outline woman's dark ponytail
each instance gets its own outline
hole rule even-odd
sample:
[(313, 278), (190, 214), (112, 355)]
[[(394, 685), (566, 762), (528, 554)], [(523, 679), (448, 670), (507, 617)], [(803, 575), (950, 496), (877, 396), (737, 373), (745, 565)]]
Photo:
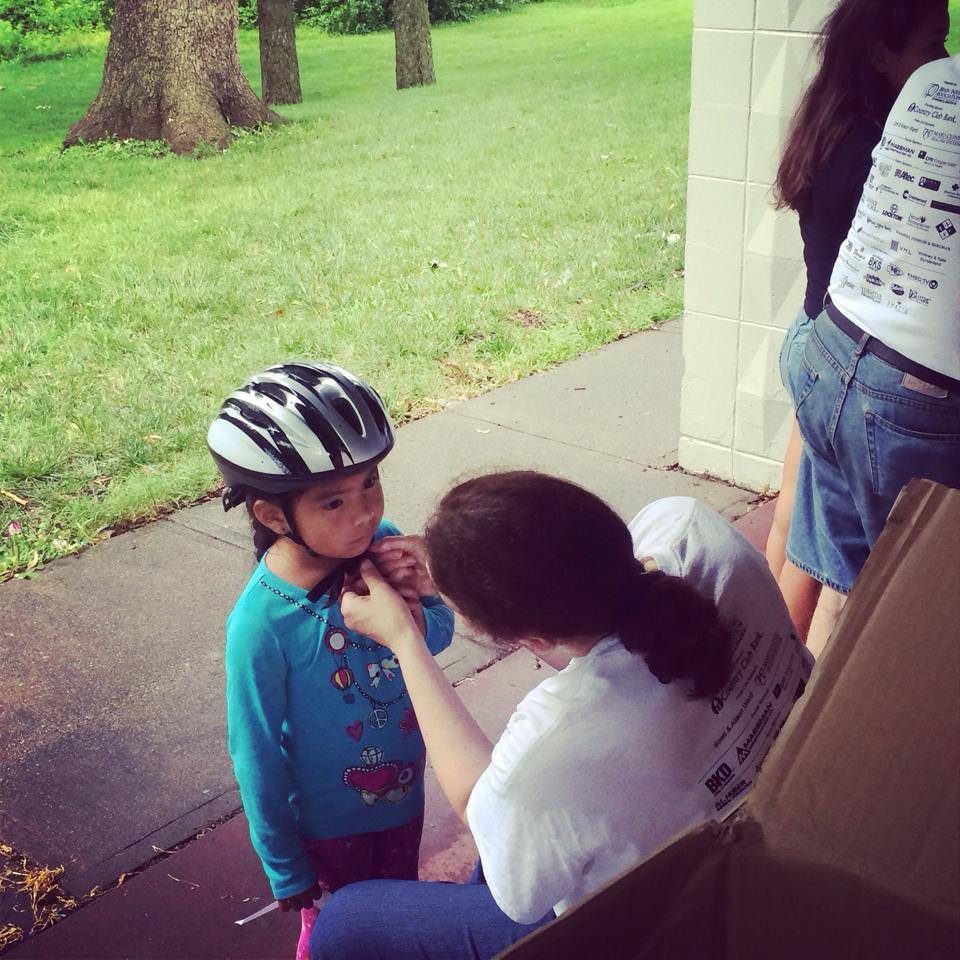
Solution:
[(618, 633), (626, 649), (643, 657), (652, 674), (662, 683), (680, 682), (687, 684), (692, 699), (711, 697), (724, 688), (731, 674), (733, 645), (730, 631), (721, 623), (714, 603), (702, 595), (686, 580), (657, 571), (645, 572), (641, 563), (636, 562), (633, 585), (624, 588), (624, 601), (620, 607)]
[(627, 649), (643, 657), (652, 673), (663, 683), (680, 682), (694, 698), (712, 696), (724, 687), (731, 673), (732, 642), (712, 602), (684, 580), (657, 572), (646, 573), (634, 556), (630, 531), (612, 508), (595, 495), (568, 481), (527, 470), (481, 476), (458, 485), (444, 496), (424, 533), (435, 585), (471, 623), (498, 640), (512, 642), (534, 636), (558, 642), (618, 633)]

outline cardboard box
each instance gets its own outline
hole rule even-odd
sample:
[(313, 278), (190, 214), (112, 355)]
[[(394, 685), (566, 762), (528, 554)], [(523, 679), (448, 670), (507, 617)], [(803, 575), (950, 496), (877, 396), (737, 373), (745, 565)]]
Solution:
[(960, 493), (928, 481), (912, 481), (899, 498), (803, 696), (779, 736), (750, 795), (730, 818), (692, 829), (555, 921), (500, 955), (513, 960), (692, 958), (707, 960), (820, 960), (824, 958), (929, 960), (960, 957)]

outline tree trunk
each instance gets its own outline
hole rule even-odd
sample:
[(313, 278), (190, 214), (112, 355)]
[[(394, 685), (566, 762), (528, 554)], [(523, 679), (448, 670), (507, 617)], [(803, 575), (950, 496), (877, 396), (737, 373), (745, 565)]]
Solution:
[(264, 104), (293, 104), (302, 102), (296, 44), (293, 5), (292, 0), (257, 0), (262, 96)]
[(394, 0), (393, 6), (394, 14), (396, 61), (396, 85), (398, 90), (410, 87), (431, 85), (436, 82), (433, 64), (429, 15), (426, 0)]
[(280, 120), (259, 101), (242, 72), (237, 55), (237, 0), (117, 0), (101, 87), (87, 113), (67, 132), (64, 147), (111, 138), (166, 141), (174, 152), (187, 153), (203, 142), (226, 147), (230, 140), (230, 126), (252, 127)]

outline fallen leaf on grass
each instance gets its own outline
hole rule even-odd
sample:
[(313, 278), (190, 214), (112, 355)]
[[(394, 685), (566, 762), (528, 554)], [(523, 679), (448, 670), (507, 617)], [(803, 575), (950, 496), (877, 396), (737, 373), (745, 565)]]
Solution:
[(19, 496), (14, 493), (3, 488), (0, 488), (0, 495), (5, 497), (22, 506), (26, 506), (29, 501)]
[(148, 443), (155, 443), (160, 441), (163, 439), (161, 435), (154, 434), (144, 435), (143, 440)]

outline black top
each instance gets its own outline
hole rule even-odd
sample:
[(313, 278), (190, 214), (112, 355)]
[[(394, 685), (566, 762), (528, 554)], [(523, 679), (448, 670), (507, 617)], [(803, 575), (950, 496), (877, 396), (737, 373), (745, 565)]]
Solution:
[(808, 192), (806, 202), (798, 212), (807, 274), (804, 310), (808, 316), (815, 317), (822, 311), (830, 280), (840, 248), (847, 236), (871, 167), (871, 154), (882, 133), (881, 125), (875, 121), (861, 120), (855, 123), (814, 177)]

